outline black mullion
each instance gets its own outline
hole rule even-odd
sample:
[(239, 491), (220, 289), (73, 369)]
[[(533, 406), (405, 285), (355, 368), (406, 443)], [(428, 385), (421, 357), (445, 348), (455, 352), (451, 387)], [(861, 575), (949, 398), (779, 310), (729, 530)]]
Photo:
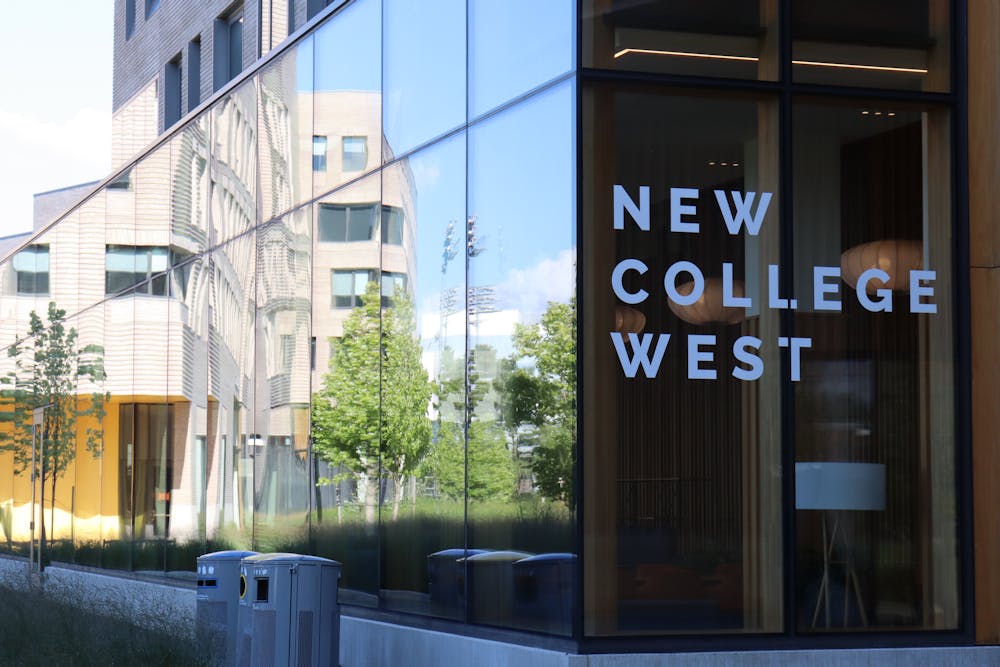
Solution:
[(576, 276), (575, 284), (576, 318), (576, 444), (574, 454), (574, 490), (575, 530), (574, 543), (577, 556), (573, 591), (571, 636), (578, 646), (583, 639), (584, 617), (584, 588), (587, 584), (584, 575), (584, 505), (583, 431), (580, 418), (584, 413), (583, 397), (584, 393), (584, 365), (580, 351), (583, 338), (582, 324), (586, 299), (581, 298), (583, 283), (581, 276), (585, 273), (586, 255), (582, 248), (585, 237), (583, 231), (583, 88), (580, 74), (582, 63), (582, 32), (583, 0), (578, 0), (576, 4), (576, 68), (574, 101), (575, 107), (575, 182)]
[[(779, 8), (779, 80), (782, 86), (779, 102), (779, 186), (782, 205), (779, 210), (780, 247), (779, 254), (779, 281), (790, 294), (789, 298), (795, 297), (794, 292), (793, 184), (792, 77), (792, 0), (781, 0)], [(781, 510), (782, 533), (783, 607), (782, 613), (783, 635), (796, 638), (797, 600), (796, 542), (797, 538), (794, 503), (795, 491), (795, 428), (794, 387), (789, 379), (791, 348), (780, 354), (781, 464), (782, 505)], [(780, 314), (780, 335), (791, 337), (794, 332), (794, 310), (782, 310)]]
[(968, 111), (967, 8), (965, 0), (956, 0), (952, 5), (952, 89), (957, 102), (952, 107), (953, 259), (953, 295), (955, 306), (955, 386), (956, 487), (958, 506), (959, 585), (962, 598), (958, 630), (963, 633), (971, 645), (975, 639), (974, 528), (973, 519), (972, 476), (971, 351), (969, 209), (968, 192)]

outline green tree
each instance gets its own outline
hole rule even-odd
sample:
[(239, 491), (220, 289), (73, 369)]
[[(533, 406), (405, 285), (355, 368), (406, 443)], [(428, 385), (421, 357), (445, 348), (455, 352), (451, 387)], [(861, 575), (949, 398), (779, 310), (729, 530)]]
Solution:
[[(0, 418), (12, 424), (10, 431), (0, 436), (0, 450), (13, 452), (16, 473), (28, 472), (35, 458), (35, 473), (43, 486), (49, 481), (52, 504), (50, 523), (54, 522), (54, 516), (57, 482), (75, 459), (78, 448), (78, 420), (87, 417), (92, 419), (81, 435), (87, 451), (97, 458), (100, 454), (105, 404), (111, 396), (93, 391), (88, 398), (78, 396), (78, 383), (83, 381), (97, 387), (105, 378), (102, 347), (91, 345), (79, 348), (77, 331), (64, 325), (65, 312), (50, 301), (45, 324), (34, 310), (30, 315), (28, 335), (8, 349), (9, 357), (14, 360), (14, 369), (0, 379), (3, 387), (0, 394), (5, 409)], [(33, 441), (33, 410), (44, 407), (44, 416), (39, 441)], [(46, 542), (44, 512), (40, 524), (42, 546)], [(32, 454), (37, 443), (37, 457)]]
[[(507, 442), (501, 429), (495, 422), (474, 422), (469, 425), (468, 465), (468, 499), (474, 501), (509, 499), (513, 491), (516, 477), (516, 471), (508, 450)], [(428, 458), (427, 467), (435, 479), (440, 493), (450, 499), (462, 501), (466, 492), (466, 455), (461, 424), (443, 423), (440, 427), (437, 440)]]
[[(513, 337), (515, 352), (505, 365), (507, 372), (499, 408), (508, 431), (515, 433), (522, 425), (531, 424), (539, 428), (539, 438), (532, 457), (532, 468), (542, 496), (570, 503), (573, 496), (573, 454), (576, 438), (576, 302), (574, 297), (568, 303), (550, 302), (537, 325), (516, 325)], [(527, 358), (534, 359), (534, 369), (523, 368), (517, 362)]]
[(406, 475), (412, 473), (428, 449), (430, 441), (430, 422), (427, 415), (432, 389), (422, 363), (420, 341), (416, 336), (412, 302), (405, 290), (396, 290), (391, 308), (382, 309), (379, 284), (373, 282), (368, 284), (360, 307), (354, 309), (343, 323), (343, 337), (336, 339), (328, 373), (324, 375), (321, 389), (313, 396), (313, 428), (314, 450), (319, 457), (333, 465), (346, 467), (357, 475), (367, 523), (375, 523), (379, 495), (380, 473), (392, 480), (396, 491), (393, 501), (393, 518), (397, 518)]

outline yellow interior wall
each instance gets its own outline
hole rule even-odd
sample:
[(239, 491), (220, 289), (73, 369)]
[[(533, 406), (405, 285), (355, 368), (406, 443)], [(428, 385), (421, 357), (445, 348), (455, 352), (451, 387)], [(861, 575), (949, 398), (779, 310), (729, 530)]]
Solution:
[[(97, 425), (93, 417), (80, 418), (77, 423), (77, 451), (75, 460), (57, 482), (55, 529), (52, 533), (49, 518), (52, 498), (46, 498), (46, 524), (55, 539), (68, 539), (72, 533), (76, 542), (121, 539), (121, 523), (118, 513), (119, 453), (120, 405), (128, 403), (158, 404), (185, 401), (184, 397), (144, 396), (112, 397), (105, 405), (106, 414), (103, 424), (103, 444), (99, 457), (91, 454), (86, 445), (86, 430)], [(15, 475), (13, 471), (13, 453), (0, 453), (0, 507), (13, 504), (13, 540), (26, 541), (30, 535), (31, 492), (28, 474)], [(89, 408), (90, 397), (80, 397), (80, 409)], [(70, 510), (75, 487), (75, 513), (71, 515)], [(11, 425), (0, 425), (0, 433), (9, 432)], [(46, 495), (51, 486), (46, 483)]]

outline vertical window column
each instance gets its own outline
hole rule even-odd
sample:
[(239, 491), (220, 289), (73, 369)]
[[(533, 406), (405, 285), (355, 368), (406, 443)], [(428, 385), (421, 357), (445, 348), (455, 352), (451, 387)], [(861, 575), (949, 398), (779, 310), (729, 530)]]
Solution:
[(186, 108), (189, 113), (201, 103), (201, 37), (197, 36), (189, 42), (187, 49), (187, 67), (188, 75), (187, 104)]
[(213, 90), (217, 91), (234, 78), (242, 71), (243, 29), (243, 11), (241, 5), (231, 12), (217, 19), (214, 26), (213, 69)]
[(182, 56), (179, 52), (164, 67), (164, 96), (163, 100), (164, 108), (164, 130), (176, 123), (183, 116), (182, 91)]

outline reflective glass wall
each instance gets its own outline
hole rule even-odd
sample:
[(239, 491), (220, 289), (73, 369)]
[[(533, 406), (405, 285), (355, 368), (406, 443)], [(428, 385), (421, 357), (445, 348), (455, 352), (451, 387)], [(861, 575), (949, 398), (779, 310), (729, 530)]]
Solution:
[[(47, 543), (52, 559), (134, 570), (192, 569), (196, 555), (224, 547), (314, 553), (343, 562), (340, 602), (563, 635), (571, 633), (575, 596), (576, 329), (574, 3), (449, 2), (432, 8), (412, 0), (354, 0), (241, 79), (72, 211), (0, 263), (0, 345), (13, 353), (0, 360), (0, 399), (12, 417), (0, 425), (0, 521), (9, 550), (27, 550), (32, 507), (44, 506)], [(46, 446), (45, 499), (26, 481), (34, 435), (36, 453)], [(65, 386), (41, 386), (35, 371), (58, 359)], [(37, 430), (32, 430), (32, 409), (49, 404)], [(526, 42), (524, 14), (537, 14)]]
[(952, 110), (937, 93), (951, 89), (949, 2), (842, 3), (833, 8), (810, 3), (636, 3), (596, 0), (583, 2), (583, 66), (581, 78), (582, 132), (580, 283), (585, 310), (582, 323), (583, 613), (585, 635), (811, 634), (963, 629), (969, 603), (960, 596), (958, 456), (956, 298), (962, 268), (954, 265), (953, 167)]

